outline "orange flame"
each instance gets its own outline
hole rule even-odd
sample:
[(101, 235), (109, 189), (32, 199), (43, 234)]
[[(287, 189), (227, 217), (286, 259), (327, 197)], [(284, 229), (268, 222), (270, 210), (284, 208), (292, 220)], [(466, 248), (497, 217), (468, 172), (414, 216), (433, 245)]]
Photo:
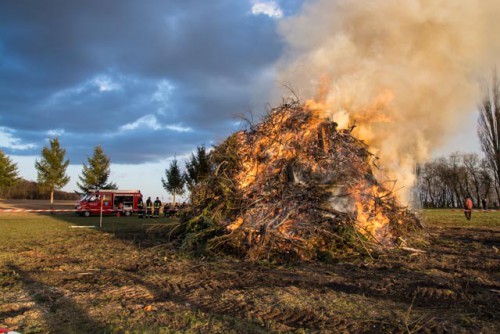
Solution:
[(382, 244), (388, 244), (392, 238), (389, 228), (390, 219), (385, 215), (381, 206), (377, 204), (377, 198), (380, 198), (386, 195), (378, 186), (372, 186), (370, 191), (363, 185), (354, 188), (353, 195), (356, 201), (355, 205), (357, 210), (356, 223), (358, 230), (369, 239), (373, 239)]
[[(236, 180), (242, 189), (252, 186), (258, 179), (259, 173), (270, 172), (275, 175), (282, 172), (280, 164), (275, 163), (281, 160), (288, 161), (297, 157), (297, 150), (295, 144), (321, 140), (323, 144), (323, 149), (326, 154), (328, 150), (327, 143), (328, 141), (321, 129), (321, 123), (325, 122), (325, 118), (328, 114), (329, 106), (325, 99), (326, 94), (320, 92), (317, 100), (307, 100), (304, 106), (312, 115), (307, 123), (296, 124), (301, 128), (285, 126), (293, 121), (288, 114), (284, 113), (282, 118), (271, 124), (265, 124), (269, 128), (264, 129), (267, 135), (261, 136), (251, 145), (242, 145), (242, 147), (250, 147), (243, 157), (243, 170), (236, 176)], [(367, 183), (358, 185), (351, 189), (352, 197), (355, 203), (356, 228), (369, 239), (373, 239), (383, 244), (388, 244), (392, 238), (389, 227), (390, 220), (384, 213), (383, 209), (377, 202), (377, 198), (383, 197), (386, 193), (380, 188)], [(356, 113), (356, 118), (352, 120), (362, 129), (363, 139), (370, 140), (370, 125), (373, 123), (388, 122), (392, 121), (384, 112), (393, 97), (392, 92), (386, 91), (373, 102), (372, 107), (367, 107), (360, 113)], [(305, 156), (300, 156), (304, 164), (311, 157)], [(325, 80), (324, 92), (328, 90), (329, 83)], [(242, 221), (237, 221), (232, 227), (240, 226)], [(243, 133), (240, 138), (242, 144), (246, 137)], [(282, 228), (286, 228), (287, 224), (283, 224)], [(313, 163), (313, 168), (317, 167)]]
[[(274, 124), (272, 128), (268, 130), (270, 135), (261, 137), (254, 143), (251, 152), (246, 152), (243, 161), (243, 169), (236, 178), (241, 188), (249, 187), (255, 180), (260, 172), (267, 168), (267, 159), (274, 161), (282, 159), (289, 160), (296, 156), (296, 150), (293, 144), (310, 141), (317, 135), (317, 131), (314, 131), (324, 119), (319, 116), (322, 115), (323, 108), (320, 103), (315, 107), (311, 104), (307, 109), (311, 110), (313, 115), (308, 123), (301, 126), (300, 131), (288, 131), (282, 127), (288, 120), (286, 116), (278, 123)], [(240, 140), (244, 140), (243, 136)]]

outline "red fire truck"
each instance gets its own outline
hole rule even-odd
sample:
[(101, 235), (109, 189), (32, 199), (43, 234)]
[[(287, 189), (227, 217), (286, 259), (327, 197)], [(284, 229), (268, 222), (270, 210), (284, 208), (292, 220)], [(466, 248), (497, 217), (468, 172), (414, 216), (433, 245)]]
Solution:
[(96, 191), (91, 191), (82, 197), (75, 207), (76, 213), (87, 217), (91, 215), (100, 215), (101, 210), (103, 214), (115, 214), (119, 212), (127, 216), (139, 211), (138, 204), (139, 199), (142, 195), (139, 190), (94, 190)]

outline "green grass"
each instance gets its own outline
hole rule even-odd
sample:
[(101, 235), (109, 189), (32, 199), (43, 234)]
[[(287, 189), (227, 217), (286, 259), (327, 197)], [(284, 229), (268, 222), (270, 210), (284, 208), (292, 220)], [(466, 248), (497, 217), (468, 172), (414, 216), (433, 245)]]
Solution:
[(473, 212), (472, 217), (470, 221), (466, 220), (463, 210), (459, 209), (451, 210), (453, 209), (425, 209), (420, 212), (420, 216), (425, 224), (429, 226), (456, 227), (489, 228), (500, 227), (500, 211)]
[(73, 233), (83, 230), (110, 233), (141, 233), (150, 229), (155, 226), (166, 226), (177, 224), (177, 219), (163, 217), (152, 219), (140, 219), (136, 216), (126, 217), (104, 216), (102, 220), (102, 227), (100, 226), (100, 216), (82, 217), (70, 214), (60, 215), (9, 214), (4, 214), (0, 216), (0, 250), (19, 247), (19, 245), (26, 244), (35, 243), (39, 240), (48, 240), (66, 236)]

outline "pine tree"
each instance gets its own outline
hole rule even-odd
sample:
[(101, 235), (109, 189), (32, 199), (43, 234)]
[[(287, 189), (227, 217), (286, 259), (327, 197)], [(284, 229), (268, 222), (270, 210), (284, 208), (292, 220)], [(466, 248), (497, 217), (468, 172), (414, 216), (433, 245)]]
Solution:
[(178, 164), (178, 162), (175, 158), (171, 163), (168, 169), (165, 170), (166, 180), (162, 178), (162, 182), (164, 189), (168, 192), (172, 194), (173, 198), (173, 204), (175, 205), (176, 201), (175, 199), (176, 195), (182, 195), (185, 191), (184, 187), (185, 181), (181, 174)]
[(69, 160), (64, 161), (66, 150), (61, 148), (58, 138), (53, 138), (55, 139), (49, 140), (50, 148), (46, 146), (43, 149), (41, 153), (42, 156), (40, 161), (36, 160), (35, 163), (35, 167), (38, 173), (37, 180), (39, 185), (42, 189), (50, 191), (50, 202), (52, 207), (53, 203), (54, 191), (62, 188), (69, 182), (70, 177), (66, 175), (66, 170), (70, 162)]
[(77, 182), (77, 185), (82, 192), (83, 193), (87, 193), (91, 189), (117, 189), (116, 184), (112, 182), (108, 183), (108, 179), (110, 174), (110, 160), (104, 153), (100, 145), (99, 145), (94, 148), (93, 156), (88, 158), (88, 167), (84, 162), (82, 174), (79, 178), (80, 182)]
[(13, 185), (19, 178), (18, 173), (17, 164), (13, 163), (9, 157), (0, 149), (0, 191), (9, 186)]
[(210, 167), (206, 150), (204, 146), (198, 146), (196, 156), (192, 153), (190, 161), (186, 162), (186, 172), (184, 175), (187, 185), (190, 190), (197, 184), (206, 178), (210, 171)]

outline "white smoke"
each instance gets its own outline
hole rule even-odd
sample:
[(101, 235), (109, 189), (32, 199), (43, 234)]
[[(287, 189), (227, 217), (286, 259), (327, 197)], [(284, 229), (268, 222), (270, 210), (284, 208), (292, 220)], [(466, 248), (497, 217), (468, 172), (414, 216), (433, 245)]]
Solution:
[[(280, 81), (295, 87), (302, 98), (314, 97), (325, 81), (330, 82), (323, 97), (329, 115), (342, 126), (357, 124), (354, 134), (365, 140), (379, 157), (389, 178), (398, 179), (398, 185), (408, 190), (414, 182), (414, 163), (427, 159), (432, 151), (442, 145), (445, 138), (453, 134), (469, 113), (474, 111), (479, 98), (478, 78), (488, 75), (500, 52), (500, 0), (485, 0), (318, 0), (306, 2), (300, 14), (283, 20), (279, 29), (287, 44), (287, 51), (279, 63)], [(404, 201), (407, 194), (403, 190), (400, 195)]]

